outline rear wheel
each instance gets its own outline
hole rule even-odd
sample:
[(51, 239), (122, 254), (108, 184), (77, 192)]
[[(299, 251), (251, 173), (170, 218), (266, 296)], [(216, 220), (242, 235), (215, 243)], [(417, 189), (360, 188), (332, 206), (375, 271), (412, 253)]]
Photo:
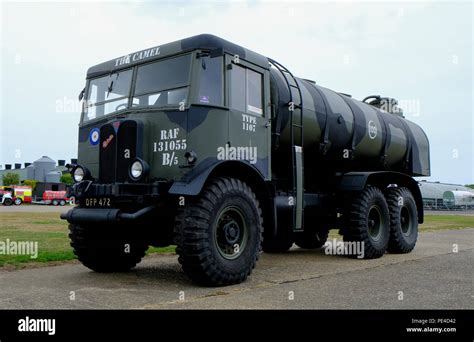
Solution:
[(247, 184), (237, 179), (220, 177), (211, 180), (198, 198), (181, 209), (177, 217), (174, 230), (175, 234), (176, 251), (179, 256), (179, 261), (184, 271), (192, 280), (202, 284), (211, 285), (226, 285), (239, 283), (245, 280), (255, 266), (261, 248), (262, 224), (261, 211), (255, 195)]
[(59, 203), (60, 206), (64, 206), (66, 203), (66, 201), (64, 200), (60, 200)]
[(416, 204), (412, 194), (409, 189), (401, 187), (403, 188), (391, 188), (387, 191), (386, 196), (390, 214), (390, 237), (388, 245), (388, 251), (392, 253), (410, 253), (415, 247), (418, 235), (418, 214)]
[(56, 200), (53, 200), (52, 203), (52, 205), (56, 206), (60, 203)]
[(14, 203), (16, 205), (21, 205), (23, 201), (22, 200), (21, 198), (15, 198)]
[(368, 186), (352, 199), (346, 215), (348, 216), (346, 221), (348, 226), (344, 231), (344, 241), (349, 242), (355, 242), (362, 243), (362, 248), (364, 252), (363, 257), (367, 259), (379, 258), (386, 252), (389, 239), (389, 210), (384, 196), (379, 188)]
[(69, 224), (70, 235), (69, 235), (74, 253), (83, 264), (85, 266), (97, 272), (105, 273), (110, 272), (120, 272), (127, 271), (140, 262), (145, 253), (148, 248), (148, 244), (143, 241), (138, 240), (131, 237), (127, 237), (127, 233), (124, 227), (97, 225), (81, 225)]

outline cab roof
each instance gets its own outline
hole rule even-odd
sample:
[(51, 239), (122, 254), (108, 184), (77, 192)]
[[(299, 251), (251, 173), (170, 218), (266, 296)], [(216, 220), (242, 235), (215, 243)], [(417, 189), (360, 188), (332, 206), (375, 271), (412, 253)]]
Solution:
[(169, 56), (198, 49), (207, 50), (216, 50), (233, 55), (237, 55), (241, 58), (262, 68), (269, 69), (269, 64), (268, 59), (264, 56), (221, 38), (210, 34), (202, 34), (165, 44), (134, 52), (130, 54), (116, 58), (100, 64), (90, 67), (87, 72), (87, 78), (93, 78), (101, 75), (108, 74), (117, 70), (131, 67), (135, 65), (160, 59)]

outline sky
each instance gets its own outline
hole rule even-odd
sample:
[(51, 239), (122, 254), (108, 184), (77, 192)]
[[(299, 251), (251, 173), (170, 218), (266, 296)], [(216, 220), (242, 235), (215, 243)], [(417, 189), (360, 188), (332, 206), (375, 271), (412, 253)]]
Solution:
[(80, 107), (77, 97), (84, 84), (88, 67), (132, 52), (202, 33), (211, 33), (277, 60), (299, 77), (315, 80), (318, 84), (360, 99), (374, 93), (398, 99), (408, 119), (421, 126), (430, 139), (432, 177), (422, 179), (461, 184), (474, 184), (473, 53), (473, 2), (427, 2), (345, 1), (341, 2), (203, 1), (53, 2), (0, 2), (1, 29), (0, 78), (0, 165), (31, 162), (44, 155), (57, 159), (75, 158), (77, 154), (77, 136)]

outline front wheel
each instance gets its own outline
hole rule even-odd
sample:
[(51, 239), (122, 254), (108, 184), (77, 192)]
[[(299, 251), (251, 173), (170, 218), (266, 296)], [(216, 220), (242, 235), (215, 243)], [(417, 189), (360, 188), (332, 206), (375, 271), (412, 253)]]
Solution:
[(179, 261), (185, 273), (195, 282), (207, 285), (226, 285), (239, 283), (245, 280), (255, 266), (261, 248), (262, 234), (262, 219), (258, 201), (255, 195), (247, 184), (235, 178), (220, 177), (211, 180), (198, 198), (181, 209), (177, 217), (174, 230), (175, 234), (176, 251), (179, 256)]
[(101, 225), (97, 224), (79, 225), (69, 224), (71, 245), (74, 253), (82, 264), (94, 271), (102, 273), (127, 271), (140, 262), (145, 253), (148, 248), (148, 244), (130, 236), (130, 231), (134, 227), (126, 229), (126, 227)]
[(13, 200), (10, 198), (5, 198), (3, 204), (6, 206), (11, 206), (13, 204)]

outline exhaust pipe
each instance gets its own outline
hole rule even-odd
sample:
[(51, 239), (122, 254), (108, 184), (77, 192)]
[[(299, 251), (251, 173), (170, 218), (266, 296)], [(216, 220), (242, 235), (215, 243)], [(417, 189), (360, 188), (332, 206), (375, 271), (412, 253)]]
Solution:
[(155, 206), (150, 206), (142, 209), (133, 214), (129, 213), (125, 213), (119, 212), (118, 215), (118, 219), (121, 220), (132, 221), (137, 219), (154, 210), (155, 208)]

